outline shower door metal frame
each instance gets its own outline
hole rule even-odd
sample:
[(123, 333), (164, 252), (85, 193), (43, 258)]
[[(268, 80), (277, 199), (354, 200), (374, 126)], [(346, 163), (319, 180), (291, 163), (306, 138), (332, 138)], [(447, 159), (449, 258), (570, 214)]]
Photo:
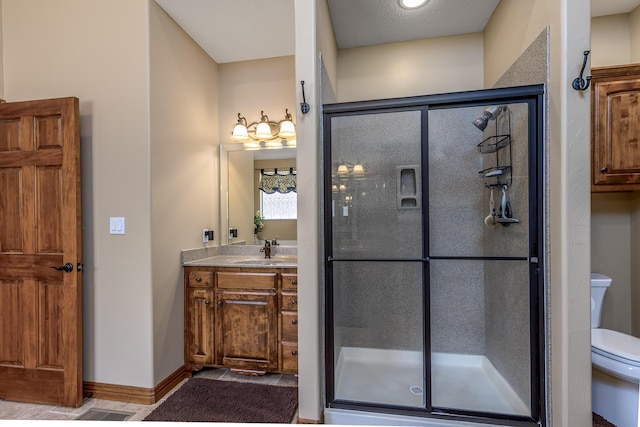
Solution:
[[(546, 426), (546, 377), (544, 253), (545, 242), (544, 237), (544, 128), (543, 123), (544, 85), (533, 85), (517, 87), (357, 102), (330, 104), (323, 105), (323, 160), (325, 296), (324, 322), (325, 326), (325, 407), (455, 421), (479, 422), (515, 426)], [(529, 260), (529, 288), (531, 387), (530, 417), (459, 410), (434, 409), (431, 403), (431, 353), (429, 276), (431, 259), (518, 260)], [(528, 129), (529, 253), (529, 257), (429, 257), (429, 233), (428, 184), (428, 111), (509, 103), (524, 103), (528, 105)], [(422, 223), (423, 245), (421, 258), (390, 258), (360, 259), (334, 258), (331, 207), (332, 196), (331, 185), (331, 121), (333, 117), (402, 111), (421, 111), (422, 184)], [(426, 404), (424, 408), (409, 408), (401, 406), (339, 400), (335, 399), (334, 368), (334, 353), (333, 264), (337, 262), (360, 262), (414, 262), (423, 264), (424, 362)]]

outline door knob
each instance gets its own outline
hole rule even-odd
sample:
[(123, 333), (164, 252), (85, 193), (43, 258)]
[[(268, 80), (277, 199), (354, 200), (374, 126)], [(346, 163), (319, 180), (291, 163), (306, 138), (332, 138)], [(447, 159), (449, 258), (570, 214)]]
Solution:
[(74, 267), (72, 263), (67, 263), (62, 266), (58, 267), (50, 267), (58, 271), (63, 271), (68, 273), (73, 271), (74, 269)]

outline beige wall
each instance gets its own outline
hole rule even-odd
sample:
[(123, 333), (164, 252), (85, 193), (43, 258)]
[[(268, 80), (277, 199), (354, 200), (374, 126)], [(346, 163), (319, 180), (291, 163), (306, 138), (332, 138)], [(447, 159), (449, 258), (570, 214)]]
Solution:
[(591, 54), (590, 63), (591, 67), (596, 67), (612, 65), (627, 64), (631, 62), (631, 30), (629, 18), (629, 14), (620, 14), (593, 18), (591, 22)]
[(591, 271), (601, 273), (612, 277), (613, 281), (605, 296), (601, 321), (601, 327), (629, 334), (632, 334), (632, 313), (631, 284), (632, 237), (631, 230), (632, 200), (634, 193), (593, 193), (591, 199), (591, 237), (592, 241), (591, 258)]
[(569, 84), (577, 76), (583, 61), (582, 52), (590, 46), (590, 4), (588, 0), (539, 0), (527, 2), (516, 0), (502, 0), (484, 32), (485, 85), (489, 87), (495, 83), (509, 66), (539, 34), (548, 27), (550, 36), (550, 69), (546, 100), (547, 152), (546, 169), (549, 191), (545, 207), (548, 239), (545, 276), (548, 314), (548, 360), (552, 361), (549, 386), (550, 420), (556, 426), (583, 426), (591, 424), (590, 398), (590, 293), (589, 284), (590, 262), (590, 194), (589, 182), (590, 160), (590, 94), (574, 91)]
[[(603, 194), (597, 193), (592, 195), (592, 259), (592, 270), (606, 274), (614, 278), (605, 298), (602, 327), (640, 336), (640, 271), (633, 261), (640, 253), (637, 242), (640, 238), (639, 207), (637, 200), (639, 192), (630, 193), (613, 193)], [(592, 48), (594, 59), (591, 66), (606, 66), (640, 62), (640, 8), (636, 8), (632, 13), (592, 19)]]
[(296, 36), (295, 59), (295, 82), (305, 80), (305, 90), (306, 100), (310, 107), (308, 114), (300, 114), (299, 104), (303, 101), (301, 90), (297, 89), (297, 159), (298, 175), (297, 180), (298, 190), (298, 254), (299, 310), (298, 339), (299, 351), (298, 370), (299, 416), (303, 421), (316, 422), (321, 421), (324, 399), (322, 353), (322, 307), (323, 283), (321, 273), (323, 267), (321, 247), (321, 195), (320, 174), (321, 164), (320, 147), (321, 85), (319, 57), (321, 53), (320, 34), (317, 17), (318, 0), (295, 0), (295, 32)]
[(319, 0), (317, 3), (317, 11), (318, 41), (319, 51), (322, 57), (324, 67), (329, 84), (333, 88), (337, 88), (338, 82), (338, 50), (332, 24), (329, 10), (327, 0)]
[(237, 242), (243, 241), (247, 244), (254, 244), (253, 225), (254, 216), (256, 211), (254, 200), (254, 168), (253, 151), (242, 151), (228, 153), (230, 158), (228, 170), (228, 204), (229, 228), (236, 228), (238, 231), (238, 237), (232, 240)]
[(482, 33), (472, 34), (348, 49), (339, 49), (338, 54), (338, 83), (337, 90), (339, 102), (343, 102), (400, 97), (481, 89), (483, 80), (483, 64)]
[[(89, 2), (82, 0), (3, 0), (3, 9), (5, 97), (10, 101), (69, 96), (80, 98), (84, 235), (84, 377), (85, 381), (146, 387), (154, 386), (152, 320), (149, 139), (148, 44), (148, 0), (98, 0)], [(126, 217), (126, 235), (109, 235), (109, 216)], [(118, 30), (114, 31), (114, 22), (118, 22)]]
[[(279, 121), (285, 118), (285, 110), (287, 108), (296, 124), (299, 109), (296, 95), (295, 60), (293, 56), (219, 64), (219, 131), (218, 136), (221, 144), (236, 144), (231, 138), (232, 130), (238, 119), (238, 113), (245, 117), (249, 124), (260, 120), (260, 112), (264, 111), (271, 121)], [(253, 240), (252, 227), (254, 210), (245, 210), (242, 218), (229, 218), (229, 222), (244, 234), (237, 239), (246, 240), (248, 244)], [(223, 214), (222, 228), (221, 232), (228, 233), (228, 226)], [(253, 192), (250, 187), (247, 188), (249, 201), (253, 200)], [(250, 181), (253, 175), (252, 171), (249, 176)], [(235, 197), (231, 193), (228, 197)]]
[(158, 384), (183, 364), (183, 283), (180, 253), (181, 249), (202, 247), (202, 228), (215, 229), (214, 245), (221, 240), (218, 225), (218, 122), (218, 66), (154, 1), (150, 1), (149, 19), (150, 26), (150, 114), (151, 230), (154, 384)]
[[(93, 1), (61, 0), (54, 3), (41, 0), (16, 1), (4, 0), (5, 95), (10, 101), (76, 95), (80, 100), (83, 178), (84, 256), (84, 381), (152, 388), (182, 365), (182, 283), (179, 253), (181, 249), (201, 246), (201, 229), (217, 225), (217, 107), (216, 64), (162, 12), (155, 3), (142, 0)], [(109, 216), (125, 216), (126, 236), (108, 235)], [(54, 33), (60, 49), (52, 49), (51, 44), (42, 42)], [(112, 22), (118, 22), (118, 31), (113, 31)]]
[(4, 65), (3, 44), (4, 46), (3, 40), (3, 36), (4, 30), (3, 32), (2, 4), (2, 0), (0, 0), (0, 99), (4, 99)]
[(640, 63), (640, 7), (638, 7), (629, 14), (629, 22), (631, 45), (630, 47), (631, 51), (631, 63)]

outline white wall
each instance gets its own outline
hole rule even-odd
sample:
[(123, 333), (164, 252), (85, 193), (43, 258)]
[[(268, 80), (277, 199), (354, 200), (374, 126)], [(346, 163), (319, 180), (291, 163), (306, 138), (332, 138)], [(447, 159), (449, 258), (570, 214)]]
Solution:
[(217, 229), (218, 219), (218, 83), (218, 65), (153, 1), (149, 1), (150, 41), (150, 98), (151, 235), (153, 311), (153, 350), (154, 384), (159, 383), (182, 366), (184, 357), (183, 342), (183, 278), (179, 252), (183, 249), (202, 247), (202, 228), (214, 229), (216, 239), (210, 245), (220, 241), (222, 231)]

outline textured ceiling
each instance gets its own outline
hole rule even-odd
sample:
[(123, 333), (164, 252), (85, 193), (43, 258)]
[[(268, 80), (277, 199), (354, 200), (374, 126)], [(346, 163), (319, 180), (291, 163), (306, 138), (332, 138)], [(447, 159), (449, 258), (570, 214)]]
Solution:
[(479, 32), (483, 30), (500, 0), (430, 0), (423, 6), (410, 10), (402, 8), (397, 0), (328, 0), (332, 20), (339, 49), (421, 39)]
[[(155, 0), (217, 63), (224, 63), (291, 55), (295, 53), (294, 0)], [(327, 0), (339, 48), (380, 44), (482, 31), (500, 0), (430, 0), (428, 4), (415, 10), (403, 10), (396, 0)], [(592, 0), (592, 17), (630, 12), (640, 4), (640, 0)]]

